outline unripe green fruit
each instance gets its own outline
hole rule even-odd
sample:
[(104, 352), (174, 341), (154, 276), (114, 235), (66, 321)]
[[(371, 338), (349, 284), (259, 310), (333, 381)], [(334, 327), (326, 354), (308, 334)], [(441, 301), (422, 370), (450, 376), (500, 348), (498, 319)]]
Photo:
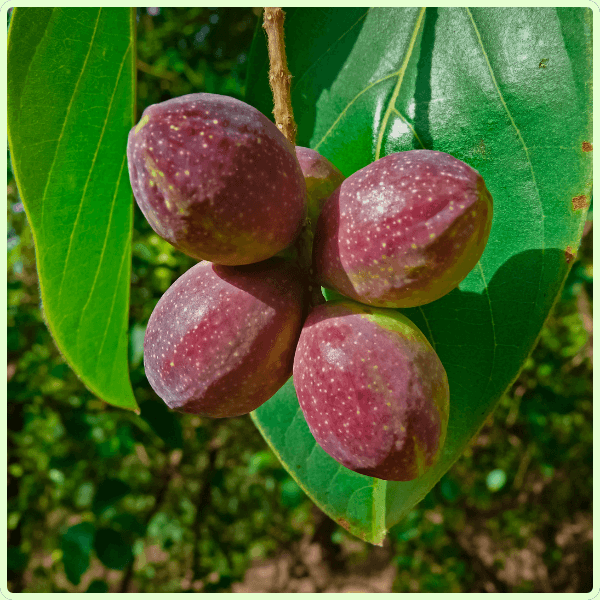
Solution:
[(479, 261), (490, 234), (492, 218), (492, 198), (478, 172), (463, 162), (445, 153), (427, 150), (414, 150), (390, 155), (376, 161), (347, 178), (326, 202), (318, 221), (313, 250), (314, 269), (321, 284), (355, 300), (374, 306), (389, 307), (411, 307), (429, 303), (447, 294), (461, 282)]
[(306, 217), (306, 189), (302, 172), (293, 147), (273, 123), (250, 105), (230, 97), (199, 92), (147, 107), (137, 125), (129, 134), (127, 153), (131, 185), (138, 205), (155, 231), (179, 250), (195, 258), (209, 260), (217, 264), (234, 265), (255, 263), (273, 256), (296, 240)]
[(349, 300), (328, 303), (314, 308), (304, 324), (296, 350), (293, 372), (295, 389), (308, 426), (319, 445), (338, 462), (356, 472), (385, 480), (408, 481), (420, 476), (436, 463), (445, 440), (449, 410), (449, 391), (446, 373), (437, 355), (423, 334), (408, 318), (393, 310), (372, 308)]
[(294, 352), (306, 309), (306, 294), (301, 276), (293, 266), (276, 258), (261, 263), (236, 267), (222, 266), (204, 262), (198, 263), (176, 280), (158, 302), (149, 320), (144, 341), (144, 363), (146, 375), (151, 386), (171, 409), (210, 417), (233, 417), (251, 412), (271, 397), (291, 376)]
[(302, 170), (305, 180), (307, 190), (308, 216), (315, 229), (318, 217), (327, 199), (344, 180), (343, 174), (327, 159), (314, 150), (306, 147), (296, 146), (296, 155)]
[(308, 212), (306, 222), (301, 234), (294, 244), (279, 252), (277, 256), (293, 261), (298, 260), (303, 269), (309, 270), (312, 262), (312, 250), (314, 235), (318, 218), (323, 206), (328, 198), (344, 179), (343, 174), (328, 160), (317, 152), (309, 148), (296, 146), (296, 155), (305, 179), (307, 194), (307, 202)]

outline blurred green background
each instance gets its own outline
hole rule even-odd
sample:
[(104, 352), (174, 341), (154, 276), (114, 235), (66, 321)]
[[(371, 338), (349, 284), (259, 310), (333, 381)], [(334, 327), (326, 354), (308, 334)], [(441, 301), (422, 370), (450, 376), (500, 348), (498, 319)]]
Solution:
[[(62, 359), (46, 329), (40, 307), (33, 241), (8, 161), (8, 589), (12, 592), (340, 592), (589, 592), (592, 585), (592, 215), (590, 211), (583, 242), (563, 292), (525, 368), (464, 455), (404, 521), (392, 529), (383, 547), (373, 547), (355, 538), (317, 510), (280, 465), (248, 417), (218, 421), (171, 413), (150, 389), (143, 372), (142, 345), (145, 326), (155, 304), (172, 282), (195, 263), (156, 236), (136, 207), (130, 321), (131, 378), (142, 412), (140, 416), (110, 407), (87, 392)], [(150, 104), (192, 92), (204, 91), (243, 98), (247, 56), (260, 12), (257, 8), (197, 8), (138, 8), (138, 115)]]

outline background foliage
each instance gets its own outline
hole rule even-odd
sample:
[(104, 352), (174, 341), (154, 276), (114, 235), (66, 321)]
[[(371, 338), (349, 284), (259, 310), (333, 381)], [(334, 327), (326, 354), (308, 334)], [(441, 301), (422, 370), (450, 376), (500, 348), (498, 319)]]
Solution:
[[(33, 244), (9, 164), (8, 175), (8, 427), (9, 431), (8, 544), (9, 590), (14, 592), (101, 591), (177, 592), (182, 591), (587, 591), (591, 590), (592, 412), (592, 271), (591, 212), (584, 241), (563, 292), (524, 370), (465, 454), (403, 522), (393, 528), (381, 549), (357, 540), (317, 510), (275, 459), (248, 417), (218, 422), (170, 413), (151, 391), (143, 374), (142, 343), (145, 324), (158, 298), (193, 262), (156, 237), (137, 208), (135, 213), (130, 322), (131, 379), (142, 415), (111, 408), (89, 394), (60, 357), (46, 329), (40, 312)], [(246, 60), (258, 13), (250, 9), (147, 9), (138, 9), (138, 116), (147, 105), (197, 90), (243, 97)]]

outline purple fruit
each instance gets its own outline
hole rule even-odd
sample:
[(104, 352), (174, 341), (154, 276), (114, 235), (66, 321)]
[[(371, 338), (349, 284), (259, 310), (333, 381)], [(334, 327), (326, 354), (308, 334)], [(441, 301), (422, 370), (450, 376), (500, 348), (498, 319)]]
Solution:
[(198, 263), (175, 281), (159, 301), (150, 317), (144, 340), (144, 363), (147, 378), (155, 392), (174, 410), (211, 417), (233, 417), (251, 412), (271, 397), (291, 377), (294, 353), (305, 313), (305, 293), (300, 275), (294, 267), (276, 258), (259, 264), (235, 267), (215, 265), (207, 262)]
[(408, 481), (420, 476), (437, 461), (446, 436), (449, 407), (449, 391), (446, 373), (437, 355), (423, 334), (410, 320), (396, 311), (385, 309), (375, 309), (349, 300), (329, 303), (315, 307), (309, 315), (302, 330), (295, 354), (293, 373), (296, 392), (307, 423), (318, 444), (337, 461), (348, 468), (362, 474), (387, 480)]
[(447, 294), (465, 278), (481, 257), (490, 233), (492, 217), (492, 198), (478, 172), (463, 162), (443, 152), (424, 150), (414, 150), (390, 155), (376, 161), (347, 178), (326, 203), (318, 222), (315, 236), (313, 260), (316, 273), (322, 285), (332, 288), (346, 296), (367, 304), (384, 307), (410, 307), (429, 303)]
[(179, 250), (195, 258), (228, 265), (250, 264), (269, 258), (292, 243), (299, 233), (306, 216), (306, 189), (302, 172), (295, 155), (294, 147), (269, 119), (248, 104), (226, 96), (198, 92), (147, 107), (137, 125), (129, 134), (127, 152), (131, 185), (138, 205), (155, 231)]
[(308, 217), (315, 226), (319, 215), (324, 204), (327, 199), (344, 180), (343, 174), (327, 159), (314, 150), (304, 147), (296, 146), (296, 154), (304, 176), (307, 190), (308, 210)]

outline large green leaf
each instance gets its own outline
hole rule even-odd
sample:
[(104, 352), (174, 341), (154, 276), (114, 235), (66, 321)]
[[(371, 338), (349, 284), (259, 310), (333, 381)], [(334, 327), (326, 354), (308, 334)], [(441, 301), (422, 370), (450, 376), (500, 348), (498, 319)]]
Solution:
[(131, 259), (132, 203), (125, 153), (128, 133), (134, 122), (134, 37), (135, 15), (131, 8), (16, 8), (12, 17), (8, 43), (8, 126), (10, 149), (16, 179), (34, 237), (44, 316), (57, 345), (70, 365), (90, 390), (106, 402), (129, 409), (137, 408), (129, 380), (127, 357), (127, 329)]
[[(483, 257), (459, 288), (432, 304), (403, 311), (425, 332), (447, 369), (451, 393), (450, 423), (440, 464), (413, 482), (385, 482), (352, 473), (332, 460), (316, 445), (300, 410), (291, 381), (252, 415), (255, 423), (300, 486), (326, 513), (357, 535), (376, 544), (427, 493), (458, 458), (515, 377), (532, 348), (566, 276), (579, 244), (591, 192), (592, 11), (587, 8), (329, 8), (287, 10), (285, 29), (289, 67), (292, 74), (292, 101), (299, 130), (297, 144), (313, 147), (333, 162), (346, 176), (387, 154), (423, 147), (448, 152), (480, 171), (494, 199), (494, 218), (490, 239)], [(258, 31), (251, 51), (246, 100), (270, 116), (272, 112), (264, 34)]]

